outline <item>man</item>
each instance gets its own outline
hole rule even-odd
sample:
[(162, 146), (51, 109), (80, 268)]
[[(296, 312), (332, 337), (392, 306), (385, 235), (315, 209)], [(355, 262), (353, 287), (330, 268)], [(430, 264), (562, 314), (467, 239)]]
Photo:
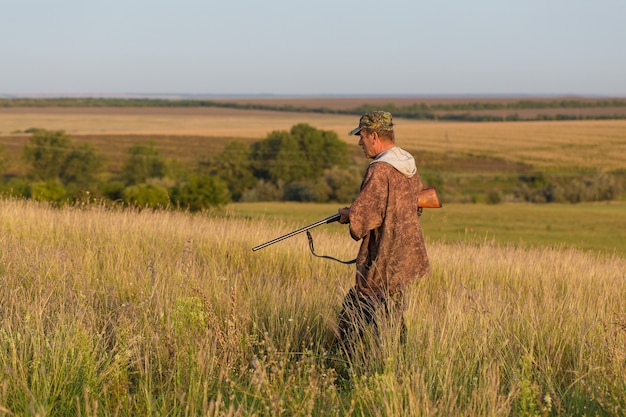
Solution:
[(404, 337), (404, 290), (409, 283), (429, 273), (430, 268), (418, 215), (418, 194), (423, 188), (413, 156), (395, 145), (392, 116), (389, 112), (377, 111), (362, 115), (358, 126), (348, 134), (360, 136), (359, 143), (366, 157), (373, 159), (367, 169), (358, 195), (350, 207), (339, 209), (340, 223), (348, 224), (352, 239), (362, 240), (356, 260), (356, 285), (345, 295), (338, 322), (339, 338), (348, 351), (353, 350), (366, 325), (372, 323), (378, 335), (382, 326), (400, 329), (402, 341)]

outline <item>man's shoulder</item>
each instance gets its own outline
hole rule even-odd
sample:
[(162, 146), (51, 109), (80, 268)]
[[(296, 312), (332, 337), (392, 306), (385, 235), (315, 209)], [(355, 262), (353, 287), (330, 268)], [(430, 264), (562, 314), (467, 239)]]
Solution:
[(403, 176), (398, 170), (398, 169), (388, 162), (384, 161), (378, 161), (375, 163), (371, 163), (368, 168), (367, 172), (369, 176), (370, 175), (392, 176), (397, 174)]
[(368, 168), (368, 172), (385, 172), (395, 170), (395, 168), (389, 162), (383, 161), (376, 161), (376, 163), (375, 164), (373, 160), (370, 164)]

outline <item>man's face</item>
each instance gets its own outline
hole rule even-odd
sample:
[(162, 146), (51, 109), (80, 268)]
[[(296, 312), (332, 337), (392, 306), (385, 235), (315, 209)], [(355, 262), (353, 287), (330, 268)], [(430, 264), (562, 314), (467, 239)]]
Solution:
[(363, 150), (364, 154), (367, 158), (373, 158), (379, 153), (375, 149), (375, 143), (378, 138), (376, 132), (369, 134), (364, 130), (361, 130), (359, 133), (360, 139), (358, 143)]

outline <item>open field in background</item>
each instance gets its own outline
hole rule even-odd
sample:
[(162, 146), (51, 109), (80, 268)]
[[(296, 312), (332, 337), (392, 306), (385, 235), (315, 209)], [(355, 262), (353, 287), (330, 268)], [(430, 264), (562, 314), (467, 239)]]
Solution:
[(342, 130), (348, 131), (353, 121), (343, 116), (308, 115), (303, 118), (300, 114), (260, 111), (244, 111), (215, 108), (95, 108), (43, 108), (39, 109), (19, 108), (0, 109), (0, 142), (14, 159), (19, 158), (22, 148), (30, 135), (14, 135), (9, 132), (23, 131), (33, 127), (51, 130), (66, 130), (77, 143), (87, 142), (95, 145), (116, 169), (120, 165), (129, 146), (137, 142), (154, 141), (165, 158), (175, 158), (187, 163), (195, 164), (200, 158), (207, 158), (222, 150), (227, 143), (235, 139), (250, 143), (262, 139), (273, 130), (288, 130), (295, 124), (307, 122), (319, 128), (323, 125), (343, 125)]
[[(193, 166), (200, 160), (206, 160), (222, 150), (229, 141), (236, 139), (250, 143), (262, 139), (272, 130), (289, 130), (294, 124), (305, 122), (317, 127), (336, 131), (340, 138), (354, 145), (350, 148), (356, 159), (361, 162), (362, 156), (355, 139), (344, 134), (358, 123), (357, 117), (303, 113), (293, 113), (213, 108), (0, 108), (0, 142), (10, 156), (13, 172), (19, 172), (21, 150), (30, 135), (9, 133), (34, 127), (68, 131), (76, 143), (88, 142), (97, 147), (108, 159), (107, 166), (114, 171), (119, 170), (129, 147), (136, 142), (154, 141), (164, 157), (176, 159), (188, 166)], [(585, 169), (610, 170), (626, 168), (626, 121), (588, 121), (481, 123), (426, 122), (397, 119), (398, 144), (414, 152), (420, 166), (427, 166), (432, 173), (445, 172), (446, 178), (463, 190), (480, 190), (486, 181), (515, 183), (517, 174), (534, 170), (533, 165), (547, 172), (578, 172)], [(431, 216), (440, 220), (430, 232), (431, 237), (451, 241), (461, 238), (494, 239), (498, 242), (557, 245), (564, 244), (586, 249), (624, 251), (626, 221), (619, 213), (625, 209), (620, 204), (596, 205), (525, 205), (446, 205), (446, 210)], [(313, 205), (303, 210), (294, 211), (303, 224), (306, 217), (312, 222), (327, 216), (324, 205)], [(233, 205), (235, 211), (250, 212), (269, 205), (242, 205)], [(291, 207), (283, 202), (274, 207)], [(336, 206), (328, 207), (332, 215), (336, 210)], [(431, 215), (423, 217), (427, 226)], [(308, 218), (307, 213), (320, 213)]]
[(249, 103), (282, 106), (290, 105), (294, 107), (302, 107), (319, 108), (324, 107), (336, 110), (346, 110), (365, 105), (382, 105), (392, 104), (398, 107), (409, 106), (418, 103), (424, 103), (428, 105), (441, 105), (462, 104), (470, 102), (475, 103), (488, 103), (511, 104), (523, 100), (541, 102), (549, 102), (555, 99), (562, 100), (572, 100), (592, 103), (598, 99), (574, 96), (568, 97), (551, 98), (526, 96), (522, 97), (411, 97), (407, 96), (401, 97), (388, 97), (376, 96), (372, 97), (364, 96), (356, 96), (354, 97), (304, 97), (300, 98), (296, 97), (230, 98), (225, 98), (218, 100), (221, 102), (231, 102), (243, 104)]
[(244, 104), (254, 104), (279, 107), (286, 106), (309, 108), (326, 108), (334, 110), (350, 110), (364, 105), (381, 106), (393, 105), (399, 108), (413, 105), (417, 103), (423, 103), (429, 106), (444, 105), (454, 105), (471, 103), (513, 105), (521, 100), (542, 103), (549, 103), (555, 100), (572, 101), (583, 103), (588, 102), (590, 107), (564, 108), (519, 109), (491, 110), (468, 110), (434, 111), (435, 114), (442, 115), (448, 113), (470, 113), (474, 115), (488, 115), (507, 118), (517, 114), (521, 118), (535, 118), (539, 115), (555, 116), (560, 115), (569, 115), (577, 117), (586, 115), (603, 116), (626, 115), (626, 107), (591, 107), (597, 99), (580, 97), (562, 97), (556, 98), (534, 97), (519, 97), (515, 98), (495, 97), (428, 97), (424, 98), (408, 97), (355, 97), (345, 98), (341, 97), (327, 98), (269, 98), (241, 98), (219, 99), (220, 102)]
[[(249, 248), (269, 238), (292, 231), (301, 221), (230, 215), (190, 215), (182, 212), (118, 211), (95, 207), (53, 209), (44, 204), (21, 200), (1, 200), (0, 215), (0, 415), (112, 415), (123, 416), (150, 415), (283, 415), (306, 416), (382, 415), (399, 416), (622, 415), (626, 407), (626, 307), (626, 260), (622, 257), (590, 253), (569, 249), (500, 247), (488, 241), (446, 243), (429, 240), (428, 249), (433, 268), (432, 274), (409, 288), (406, 345), (398, 346), (390, 334), (377, 349), (364, 342), (367, 360), (357, 358), (351, 363), (331, 348), (334, 322), (344, 292), (354, 283), (354, 267), (310, 257), (305, 238), (253, 252)], [(322, 251), (347, 259), (354, 255), (354, 243), (328, 225), (314, 233)], [(433, 232), (426, 219), (444, 215), (455, 207), (425, 213), (425, 230)], [(350, 365), (350, 379), (341, 376)]]
[[(297, 123), (307, 123), (317, 128), (336, 131), (342, 140), (356, 145), (356, 138), (348, 137), (346, 133), (358, 123), (358, 117), (350, 116), (207, 108), (0, 108), (0, 143), (17, 157), (28, 136), (14, 134), (34, 127), (52, 130), (64, 130), (81, 141), (94, 141), (104, 154), (116, 158), (121, 150), (133, 140), (153, 138), (157, 145), (172, 151), (172, 155), (185, 159), (213, 153), (229, 140), (238, 139), (250, 142), (262, 139), (272, 130), (288, 130)], [(592, 168), (606, 171), (624, 168), (626, 159), (626, 120), (604, 121), (560, 121), (540, 122), (480, 123), (430, 122), (396, 119), (397, 142), (400, 146), (417, 153), (427, 151), (441, 155), (482, 156), (545, 168), (577, 170)], [(169, 151), (163, 155), (171, 157)]]
[[(518, 246), (522, 248), (573, 248), (607, 254), (616, 254), (626, 258), (626, 202), (557, 204), (504, 204), (498, 205), (446, 204), (440, 209), (425, 209), (421, 218), (424, 234), (431, 242), (474, 244), (486, 242), (503, 246)], [(227, 206), (225, 212), (236, 217), (243, 216), (254, 220), (283, 222), (290, 221), (294, 224), (293, 231), (316, 222), (336, 213), (339, 206), (335, 204), (318, 204), (274, 202), (261, 203), (238, 203)], [(328, 233), (338, 233), (347, 244), (351, 243), (344, 226), (337, 223), (317, 227), (311, 231), (313, 235), (326, 228)], [(320, 252), (324, 251), (324, 242), (320, 241), (315, 243)], [(268, 235), (265, 242), (279, 236)], [(295, 239), (307, 241), (303, 234)], [(278, 245), (290, 244), (281, 241)]]
[[(176, 159), (189, 167), (220, 152), (226, 144), (235, 139), (250, 143), (262, 139), (272, 130), (289, 130), (294, 124), (305, 122), (319, 128), (333, 130), (349, 143), (357, 161), (363, 159), (355, 139), (344, 134), (358, 123), (357, 117), (306, 113), (293, 113), (215, 108), (0, 108), (0, 142), (11, 157), (9, 163), (16, 171), (21, 164), (20, 154), (29, 134), (8, 134), (34, 127), (68, 131), (76, 143), (88, 142), (96, 146), (107, 159), (108, 169), (119, 170), (129, 147), (136, 142), (154, 141), (164, 157)], [(460, 188), (468, 189), (484, 187), (481, 182), (499, 177), (501, 181), (508, 181), (520, 173), (538, 168), (550, 172), (574, 172), (586, 169), (609, 170), (626, 169), (626, 121), (574, 121), (483, 123), (428, 122), (396, 119), (397, 138), (399, 145), (414, 152), (420, 165), (454, 178)], [(476, 234), (485, 238), (495, 237), (510, 242), (522, 236), (526, 242), (573, 243), (582, 248), (610, 247), (621, 238), (620, 231), (626, 229), (625, 219), (612, 217), (611, 213), (622, 209), (619, 205), (590, 205), (584, 207), (602, 207), (607, 212), (586, 214), (580, 207), (527, 205), (495, 207), (452, 206), (445, 213), (456, 213), (447, 218), (449, 222), (433, 233), (438, 238), (454, 239), (459, 234)], [(571, 228), (568, 223), (584, 222), (592, 218), (602, 219), (609, 226), (598, 229), (607, 233), (602, 242), (580, 237), (589, 227)], [(308, 99), (289, 103), (295, 105), (352, 107), (366, 103), (369, 99)], [(483, 219), (502, 219), (502, 226), (477, 224)], [(557, 230), (571, 230), (572, 236), (557, 236)], [(516, 219), (531, 217), (533, 221), (522, 221), (523, 227), (518, 225)], [(276, 98), (276, 104), (288, 103)], [(454, 102), (454, 99), (440, 99), (444, 102)], [(241, 205), (241, 210), (247, 210), (247, 205)], [(398, 105), (406, 104), (399, 98)]]
[(307, 122), (317, 127), (332, 126), (346, 132), (353, 128), (354, 117), (326, 115), (309, 113), (304, 114), (257, 110), (240, 110), (208, 107), (210, 108), (0, 108), (0, 133), (5, 134), (34, 127), (52, 130), (65, 130), (71, 134), (144, 134), (157, 135), (166, 134), (248, 138), (261, 139), (274, 130), (287, 130), (296, 123)]

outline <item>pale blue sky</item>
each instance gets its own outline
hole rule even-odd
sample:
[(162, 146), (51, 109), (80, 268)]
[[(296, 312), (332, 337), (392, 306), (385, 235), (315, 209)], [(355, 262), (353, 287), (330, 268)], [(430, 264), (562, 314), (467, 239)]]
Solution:
[(0, 95), (65, 94), (85, 95), (139, 93), (322, 95), (475, 95), (498, 94), (626, 96), (626, 0), (451, 0), (429, 1), (407, 0), (364, 1), (348, 0), (227, 0), (221, 1), (201, 0), (0, 0)]

